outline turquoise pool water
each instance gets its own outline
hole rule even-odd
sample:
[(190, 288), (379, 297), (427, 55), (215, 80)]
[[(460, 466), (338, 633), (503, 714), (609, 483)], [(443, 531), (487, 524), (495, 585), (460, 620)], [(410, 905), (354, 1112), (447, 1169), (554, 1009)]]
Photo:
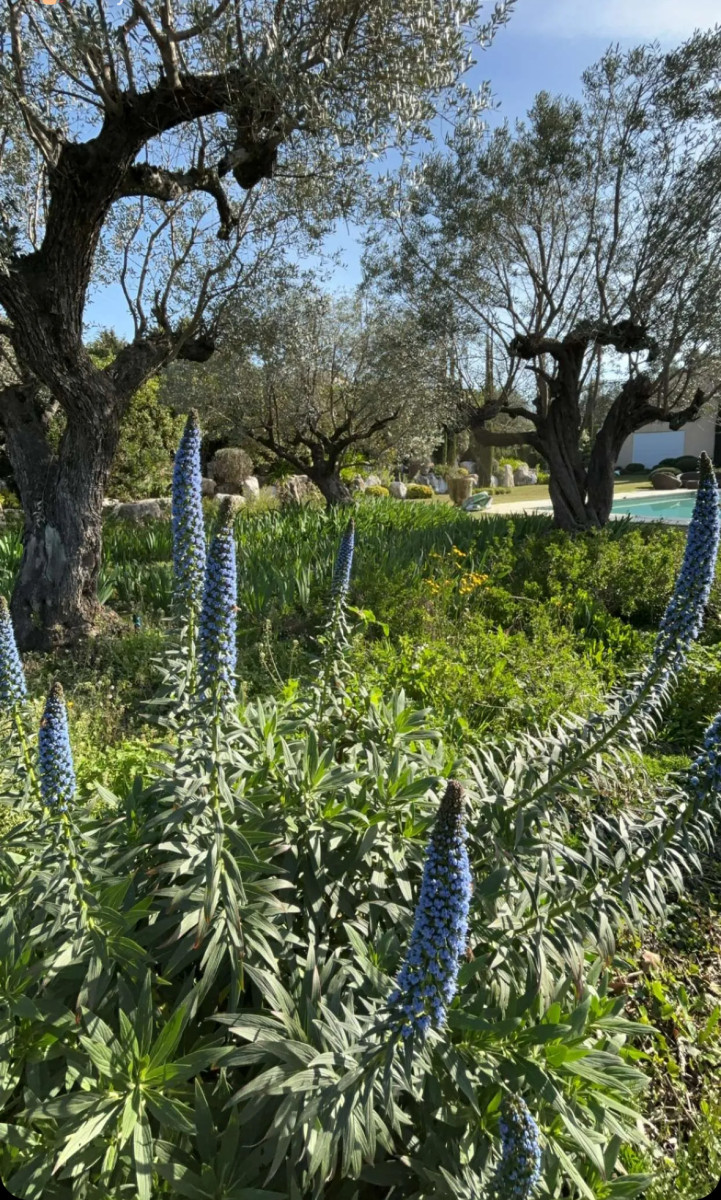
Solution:
[(660, 520), (689, 521), (692, 515), (695, 502), (695, 493), (686, 493), (680, 496), (668, 496), (655, 499), (650, 496), (634, 497), (627, 499), (618, 499), (614, 501), (612, 512), (616, 515), (629, 515), (633, 517), (642, 517)]

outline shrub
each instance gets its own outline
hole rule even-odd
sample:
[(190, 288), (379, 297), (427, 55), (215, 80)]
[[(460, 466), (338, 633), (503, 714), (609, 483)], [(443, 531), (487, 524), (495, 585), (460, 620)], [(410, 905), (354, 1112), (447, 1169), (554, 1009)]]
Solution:
[(235, 493), (240, 492), (243, 483), (253, 472), (253, 464), (247, 452), (237, 447), (226, 447), (216, 452), (208, 467), (209, 474), (216, 482), (219, 492)]
[(699, 471), (699, 458), (691, 455), (684, 455), (676, 458), (675, 463), (681, 473), (695, 471)]
[(433, 490), (430, 486), (420, 484), (412, 483), (408, 486), (407, 493), (407, 499), (413, 500), (418, 499), (427, 499), (432, 498), (434, 494)]
[(676, 459), (664, 459), (655, 466), (650, 474), (652, 474), (660, 470), (664, 471), (667, 474), (679, 475), (681, 472), (680, 468), (676, 465)]
[(647, 467), (643, 464), (631, 462), (625, 467), (621, 469), (623, 474), (642, 474), (647, 472)]
[[(364, 496), (380, 497), (388, 497), (390, 494), (389, 489), (383, 485), (371, 485), (365, 489)], [(432, 488), (427, 490), (432, 491)]]

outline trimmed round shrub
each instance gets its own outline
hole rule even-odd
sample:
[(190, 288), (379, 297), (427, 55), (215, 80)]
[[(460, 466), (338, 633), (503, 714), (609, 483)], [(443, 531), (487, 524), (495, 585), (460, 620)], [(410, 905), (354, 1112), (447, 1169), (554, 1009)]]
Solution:
[(692, 455), (686, 455), (675, 458), (675, 464), (681, 473), (691, 472), (695, 472), (699, 470), (699, 458)]
[(376, 497), (388, 497), (390, 493), (388, 488), (382, 485), (371, 485), (365, 489), (364, 495)]
[(243, 482), (253, 474), (253, 464), (251, 458), (245, 450), (237, 447), (228, 447), (217, 450), (208, 467), (209, 474), (215, 480), (219, 492), (229, 494), (240, 492)]
[[(408, 486), (406, 499), (428, 499), (433, 497), (433, 490), (430, 486), (420, 484), (412, 483)], [(371, 490), (366, 488), (366, 493)]]
[(631, 463), (621, 469), (623, 474), (639, 474), (646, 473), (647, 469), (645, 465), (638, 463)]
[(671, 462), (668, 460), (664, 460), (653, 468), (651, 473), (652, 475), (660, 471), (664, 473), (677, 476), (681, 474), (681, 470)]

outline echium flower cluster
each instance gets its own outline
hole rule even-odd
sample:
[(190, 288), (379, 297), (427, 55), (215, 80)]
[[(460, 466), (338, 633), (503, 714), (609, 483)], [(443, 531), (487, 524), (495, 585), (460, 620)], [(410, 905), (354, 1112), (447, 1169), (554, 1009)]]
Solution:
[(719, 493), (713, 467), (707, 455), (702, 454), (700, 460), (700, 480), (693, 514), (688, 531), (685, 553), (674, 591), (661, 622), (653, 654), (652, 669), (671, 654), (673, 668), (678, 669), (686, 654), (690, 645), (699, 635), (714, 576), (721, 525), (719, 510)]
[(529, 1200), (540, 1180), (541, 1168), (541, 1153), (539, 1141), (539, 1129), (526, 1104), (520, 1096), (504, 1100), (499, 1127), (501, 1136), (502, 1152), (501, 1162), (491, 1182), (490, 1194), (500, 1200)]
[(46, 806), (64, 811), (72, 800), (76, 789), (76, 780), (72, 756), (63, 690), (59, 682), (54, 682), (48, 695), (38, 735), (38, 758), (40, 790), (43, 802)]
[(331, 586), (331, 597), (333, 601), (344, 599), (349, 589), (355, 542), (355, 523), (353, 517), (349, 521), (340, 544), (334, 565)]
[(427, 850), (420, 895), (410, 939), (408, 952), (388, 1001), (391, 1007), (400, 1009), (402, 1016), (401, 1032), (406, 1038), (416, 1032), (424, 1036), (430, 1026), (441, 1027), (445, 1021), (446, 1011), (456, 992), (460, 958), (466, 948), (471, 889), (471, 876), (466, 842), (465, 801), (462, 786), (456, 781), (450, 780), (442, 800)]
[(221, 510), (219, 526), (212, 540), (205, 569), (205, 581), (199, 625), (199, 664), (198, 685), (201, 693), (233, 691), (237, 658), (236, 639), (237, 583), (236, 551), (230, 502), (226, 501)]
[(199, 610), (202, 595), (206, 548), (202, 502), (201, 467), (200, 463), (201, 435), (196, 412), (190, 411), (175, 457), (172, 486), (172, 514), (174, 597), (177, 610), (186, 618)]
[(24, 671), (16, 643), (13, 627), (7, 602), (4, 596), (0, 596), (0, 710), (10, 711), (26, 697), (27, 689)]
[(687, 786), (690, 793), (698, 799), (703, 800), (715, 793), (721, 796), (721, 713), (719, 713), (706, 731), (701, 752), (692, 762), (686, 773)]

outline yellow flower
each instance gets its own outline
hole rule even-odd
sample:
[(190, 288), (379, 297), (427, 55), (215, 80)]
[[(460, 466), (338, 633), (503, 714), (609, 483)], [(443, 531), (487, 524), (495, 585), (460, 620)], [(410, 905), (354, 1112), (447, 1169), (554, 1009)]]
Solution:
[(452, 553), (461, 558), (467, 557), (467, 554), (459, 549), (459, 548), (454, 546), (452, 549)]

